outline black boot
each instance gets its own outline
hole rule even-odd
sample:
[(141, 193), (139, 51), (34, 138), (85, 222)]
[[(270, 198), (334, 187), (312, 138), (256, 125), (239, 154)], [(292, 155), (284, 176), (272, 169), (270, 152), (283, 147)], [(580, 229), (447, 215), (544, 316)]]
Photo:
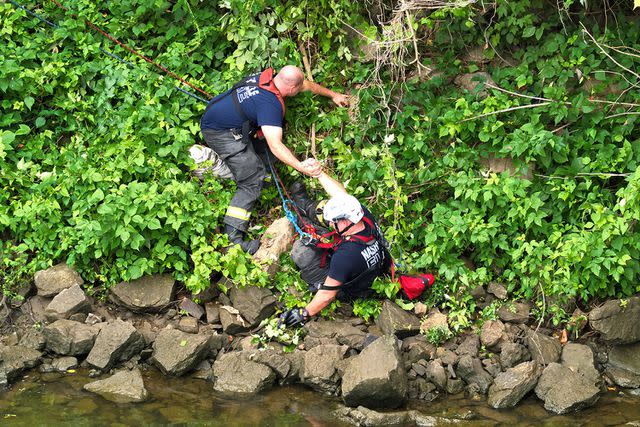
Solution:
[(306, 217), (317, 225), (323, 225), (318, 219), (316, 209), (318, 203), (309, 197), (308, 193), (304, 184), (300, 181), (296, 181), (291, 185), (290, 190), (291, 198), (302, 215)]
[(239, 244), (242, 249), (246, 252), (251, 255), (255, 254), (258, 250), (260, 246), (259, 240), (255, 240), (245, 241), (244, 238), (245, 233), (242, 231), (226, 223), (224, 232), (228, 236), (228, 240), (233, 244)]

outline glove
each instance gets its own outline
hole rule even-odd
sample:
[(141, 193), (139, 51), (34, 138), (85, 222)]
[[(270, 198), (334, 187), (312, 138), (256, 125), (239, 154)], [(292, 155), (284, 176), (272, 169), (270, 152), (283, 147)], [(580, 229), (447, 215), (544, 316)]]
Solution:
[(310, 316), (307, 310), (303, 308), (293, 308), (295, 309), (288, 310), (281, 314), (278, 324), (279, 328), (284, 325), (284, 326), (291, 327), (303, 326)]

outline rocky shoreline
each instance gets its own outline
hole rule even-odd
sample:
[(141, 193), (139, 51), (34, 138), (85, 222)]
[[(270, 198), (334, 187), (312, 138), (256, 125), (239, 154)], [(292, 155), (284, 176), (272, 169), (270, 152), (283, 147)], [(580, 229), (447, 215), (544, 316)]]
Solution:
[[(498, 313), (498, 319), (484, 322), (482, 328), (436, 344), (427, 340), (429, 329), (447, 326), (447, 315), (434, 309), (427, 313), (419, 304), (416, 313), (407, 312), (389, 300), (384, 302), (381, 314), (371, 324), (350, 316), (347, 308), (334, 321), (316, 320), (306, 324), (304, 339), (294, 352), (285, 352), (283, 346), (274, 342), (260, 349), (252, 338), (262, 321), (275, 314), (277, 298), (267, 289), (254, 287), (230, 288), (226, 295), (213, 290), (196, 296), (181, 293), (172, 277), (157, 275), (112, 287), (108, 302), (95, 301), (84, 291), (82, 278), (64, 263), (36, 273), (32, 288), (24, 291), (25, 300), (10, 302), (0, 313), (3, 323), (0, 351), (0, 383), (7, 388), (32, 368), (45, 372), (66, 372), (79, 366), (91, 369), (89, 376), (101, 377), (84, 388), (114, 402), (142, 402), (149, 398), (140, 370), (158, 369), (167, 376), (190, 376), (212, 382), (212, 391), (234, 396), (258, 393), (279, 384), (301, 383), (324, 395), (340, 396), (345, 405), (334, 414), (352, 424), (367, 425), (414, 423), (418, 425), (436, 425), (438, 420), (413, 411), (401, 410), (411, 398), (429, 401), (460, 393), (498, 409), (513, 407), (528, 394), (535, 393), (549, 413), (564, 414), (592, 406), (605, 391), (626, 388), (631, 394), (640, 395), (640, 297), (609, 301), (585, 315), (583, 340), (564, 342), (532, 323), (527, 303), (506, 304)], [(506, 297), (506, 291), (498, 284), (476, 291), (478, 301)]]

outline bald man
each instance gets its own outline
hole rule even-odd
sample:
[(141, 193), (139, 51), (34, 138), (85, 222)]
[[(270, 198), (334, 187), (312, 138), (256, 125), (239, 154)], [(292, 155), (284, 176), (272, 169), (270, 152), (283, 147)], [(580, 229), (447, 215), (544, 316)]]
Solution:
[(330, 98), (337, 106), (348, 106), (348, 100), (346, 96), (304, 79), (304, 75), (298, 67), (287, 65), (275, 75), (273, 69), (268, 69), (258, 74), (252, 75), (235, 84), (230, 90), (217, 96), (210, 101), (201, 120), (201, 128), (206, 144), (227, 164), (237, 185), (237, 190), (233, 197), (224, 217), (225, 232), (232, 243), (239, 244), (247, 253), (254, 254), (259, 247), (259, 240), (244, 241), (251, 213), (256, 200), (260, 195), (266, 171), (265, 158), (268, 150), (279, 160), (306, 175), (317, 178), (323, 170), (317, 159), (311, 158), (301, 161), (283, 144), (283, 122), (285, 111), (284, 99), (296, 95), (302, 91), (307, 91)]

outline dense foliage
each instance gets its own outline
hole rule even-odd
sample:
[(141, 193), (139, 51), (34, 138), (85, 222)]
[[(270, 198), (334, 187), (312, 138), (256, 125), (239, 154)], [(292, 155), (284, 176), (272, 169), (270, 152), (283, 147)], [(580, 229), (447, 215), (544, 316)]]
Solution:
[[(640, 25), (629, 1), (600, 9), (585, 9), (582, 3), (520, 0), (481, 5), (465, 2), (434, 10), (418, 7), (397, 12), (388, 1), (368, 5), (342, 0), (299, 1), (231, 0), (217, 2), (142, 0), (100, 3), (79, 0), (65, 2), (66, 12), (51, 2), (28, 2), (24, 5), (60, 26), (54, 29), (8, 3), (1, 3), (0, 77), (0, 223), (3, 290), (10, 293), (36, 269), (62, 260), (73, 264), (96, 290), (150, 273), (170, 272), (194, 291), (208, 286), (213, 275), (223, 275), (242, 283), (266, 283), (266, 277), (237, 248), (221, 252), (227, 241), (217, 232), (234, 184), (210, 178), (202, 185), (190, 175), (189, 146), (200, 139), (198, 122), (205, 104), (174, 89), (175, 85), (188, 89), (84, 25), (86, 19), (210, 93), (220, 92), (249, 71), (292, 63), (302, 65), (301, 49), (307, 57), (315, 80), (354, 96), (351, 109), (335, 109), (325, 100), (302, 95), (288, 103), (287, 145), (303, 156), (313, 151), (380, 217), (397, 256), (414, 269), (438, 271), (441, 281), (427, 302), (447, 307), (455, 328), (467, 326), (475, 307), (468, 290), (491, 281), (504, 282), (515, 297), (556, 302), (550, 309), (561, 316), (565, 299), (576, 298), (584, 304), (601, 297), (630, 295), (640, 290), (640, 235), (636, 230), (640, 211), (640, 152), (638, 72)], [(278, 202), (274, 189), (266, 189), (255, 217), (257, 234)], [(486, 71), (494, 81), (469, 91), (453, 83), (458, 75)], [(276, 286), (283, 290), (296, 279), (294, 271), (278, 275)], [(365, 316), (380, 306), (364, 301), (355, 308)], [(496, 159), (507, 159), (508, 171), (495, 171)], [(135, 66), (108, 57), (102, 49), (123, 57)], [(369, 61), (359, 49), (368, 43)], [(294, 174), (281, 168), (286, 181)], [(312, 124), (315, 128), (313, 145), (309, 137)], [(469, 59), (469, 49), (481, 54)]]

